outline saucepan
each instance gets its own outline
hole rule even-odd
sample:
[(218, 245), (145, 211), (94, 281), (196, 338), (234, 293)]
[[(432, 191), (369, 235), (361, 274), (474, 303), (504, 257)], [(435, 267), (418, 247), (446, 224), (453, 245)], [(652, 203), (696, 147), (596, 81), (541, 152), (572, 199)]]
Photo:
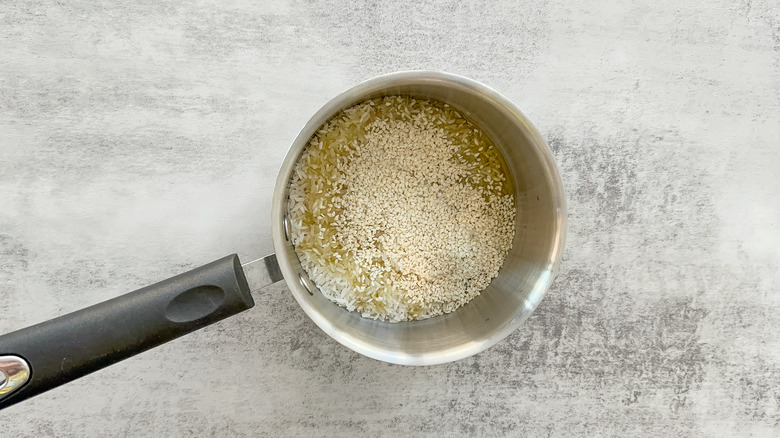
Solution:
[[(254, 307), (251, 293), (282, 279), (308, 317), (333, 339), (356, 352), (378, 360), (405, 365), (434, 365), (465, 358), (489, 348), (517, 329), (538, 305), (554, 278), (562, 257), (566, 231), (566, 211), (563, 187), (552, 153), (537, 129), (517, 107), (499, 93), (472, 80), (445, 72), (398, 72), (374, 78), (345, 91), (322, 107), (301, 130), (286, 156), (277, 179), (271, 205), (272, 232), (275, 254), (242, 265), (237, 255), (230, 255), (175, 277), (76, 312), (1, 336), (0, 341), (0, 408), (4, 408), (203, 327)], [(403, 95), (441, 101), (456, 108), (490, 135), (504, 156), (516, 191), (516, 231), (511, 249), (497, 276), (479, 296), (454, 312), (419, 321), (392, 323), (365, 318), (338, 306), (323, 296), (302, 268), (289, 239), (286, 211), (289, 181), (296, 161), (314, 132), (337, 113), (367, 99), (389, 95)]]

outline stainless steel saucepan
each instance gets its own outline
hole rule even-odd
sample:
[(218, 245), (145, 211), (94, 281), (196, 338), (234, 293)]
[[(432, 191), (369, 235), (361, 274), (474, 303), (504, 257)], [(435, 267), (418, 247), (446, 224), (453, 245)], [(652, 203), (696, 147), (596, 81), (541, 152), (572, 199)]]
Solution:
[[(82, 310), (5, 335), (0, 336), (0, 405), (1, 409), (240, 312), (254, 306), (251, 293), (283, 278), (300, 306), (319, 327), (337, 341), (355, 351), (378, 360), (405, 365), (432, 365), (458, 360), (487, 349), (514, 331), (533, 311), (552, 282), (562, 257), (566, 231), (566, 208), (562, 184), (554, 159), (542, 136), (521, 111), (506, 98), (486, 86), (460, 76), (436, 72), (403, 72), (377, 77), (347, 90), (320, 109), (303, 128), (286, 156), (277, 179), (271, 208), (275, 254), (244, 264), (234, 254), (175, 277)], [(454, 312), (421, 321), (390, 323), (368, 319), (339, 307), (323, 296), (303, 271), (289, 239), (286, 212), (289, 180), (296, 161), (314, 132), (338, 112), (367, 99), (397, 94), (442, 101), (458, 109), (489, 134), (502, 152), (514, 181), (517, 208), (516, 231), (512, 248), (497, 277), (478, 297)]]

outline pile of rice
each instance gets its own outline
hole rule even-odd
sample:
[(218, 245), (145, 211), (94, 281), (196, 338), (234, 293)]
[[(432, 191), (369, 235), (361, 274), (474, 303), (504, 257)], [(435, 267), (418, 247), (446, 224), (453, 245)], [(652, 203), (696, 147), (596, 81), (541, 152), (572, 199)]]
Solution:
[(497, 274), (511, 246), (515, 227), (515, 205), (512, 186), (500, 153), (488, 136), (446, 104), (402, 96), (391, 96), (366, 101), (340, 113), (321, 128), (310, 141), (296, 164), (289, 191), (288, 216), (291, 226), (290, 237), (303, 268), (326, 297), (349, 310), (360, 312), (363, 316), (393, 322), (423, 319), (450, 312), (467, 303), (481, 292)]

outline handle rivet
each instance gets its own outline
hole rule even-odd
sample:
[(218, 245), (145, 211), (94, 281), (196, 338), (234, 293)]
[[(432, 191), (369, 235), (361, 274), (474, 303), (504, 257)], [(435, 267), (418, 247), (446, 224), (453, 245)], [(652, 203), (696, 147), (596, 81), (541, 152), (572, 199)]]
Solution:
[(313, 290), (313, 286), (310, 282), (310, 281), (305, 275), (301, 274), (300, 273), (299, 278), (300, 283), (309, 294), (313, 296), (314, 295)]
[(290, 239), (290, 226), (288, 217), (285, 215), (283, 218), (283, 226), (284, 236), (287, 241), (291, 240)]

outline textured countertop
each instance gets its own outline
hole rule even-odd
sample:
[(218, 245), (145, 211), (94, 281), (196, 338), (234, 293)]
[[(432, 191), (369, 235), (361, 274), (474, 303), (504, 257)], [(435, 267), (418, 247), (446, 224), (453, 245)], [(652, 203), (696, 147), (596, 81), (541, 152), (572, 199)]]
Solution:
[(547, 436), (779, 436), (780, 427), (780, 6), (776, 0), (546, 1), (496, 2), (337, 2), (258, 1), (176, 2), (0, 1), (0, 334), (102, 301), (236, 251), (245, 261), (272, 252), (269, 222), (270, 196), (281, 161), (298, 130), (319, 107), (345, 88), (379, 74), (406, 69), (444, 70), (468, 76), (497, 89), (522, 107), (547, 138), (560, 167), (569, 202), (569, 236), (560, 275), (530, 321), (504, 341), (480, 355), (447, 365), (422, 368), (394, 366), (362, 357), (331, 340), (306, 317), (282, 283), (267, 289), (250, 311), (0, 412), (1, 437), (336, 436), (514, 435)]

